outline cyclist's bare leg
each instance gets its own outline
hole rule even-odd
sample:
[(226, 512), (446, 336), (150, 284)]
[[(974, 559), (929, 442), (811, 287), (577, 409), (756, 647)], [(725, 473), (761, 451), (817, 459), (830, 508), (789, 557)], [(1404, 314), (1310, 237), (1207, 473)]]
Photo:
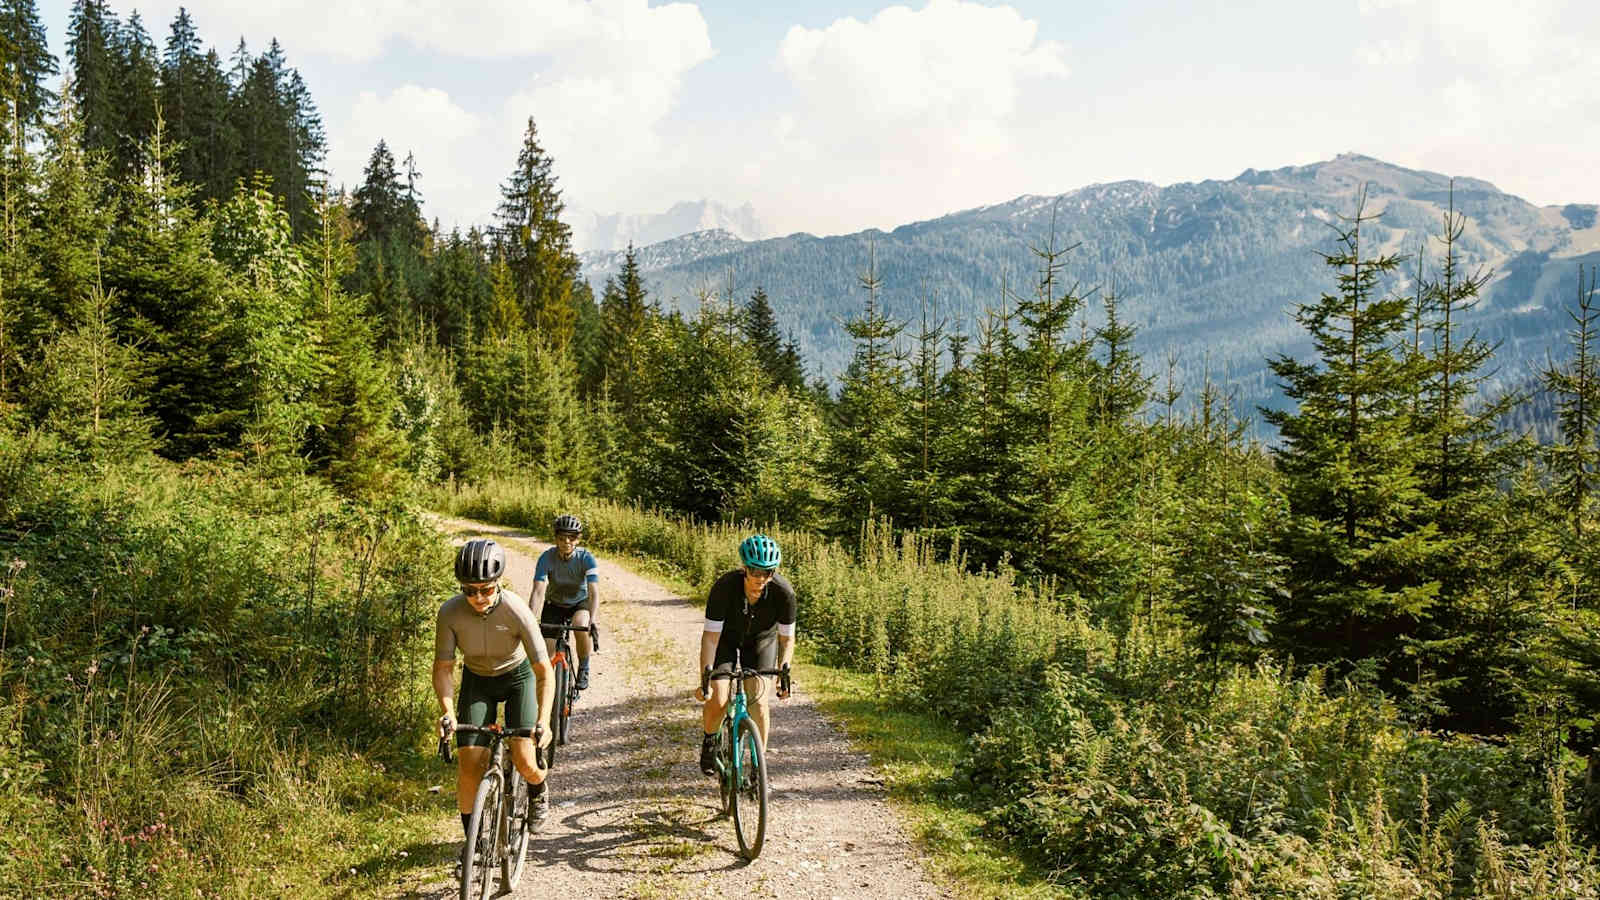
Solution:
[(529, 738), (512, 737), (508, 739), (514, 764), (524, 779), (531, 784), (537, 784), (542, 783), (547, 773), (546, 769), (537, 768), (533, 741)]
[(755, 724), (763, 746), (767, 746), (767, 740), (769, 717), (769, 709), (766, 696), (771, 692), (770, 677), (745, 678), (745, 687), (748, 703), (748, 711)]
[[(592, 651), (591, 638), (587, 631), (573, 633), (577, 660), (577, 666), (581, 666), (588, 658)], [(592, 616), (588, 609), (581, 609), (573, 615), (571, 622), (572, 627), (586, 628), (591, 624)]]
[(457, 795), (459, 812), (466, 814), (471, 813), (477, 790), (485, 772), (489, 758), (488, 748), (477, 746), (463, 746), (458, 749), (458, 786)]
[(731, 681), (727, 679), (715, 679), (711, 681), (709, 695), (703, 707), (703, 731), (708, 734), (716, 732), (720, 726), (722, 718), (729, 702), (731, 693)]

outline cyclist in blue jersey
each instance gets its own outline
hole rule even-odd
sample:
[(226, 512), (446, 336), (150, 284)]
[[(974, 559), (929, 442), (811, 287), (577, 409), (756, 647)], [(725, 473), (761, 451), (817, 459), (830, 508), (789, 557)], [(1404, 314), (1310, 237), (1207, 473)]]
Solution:
[[(584, 629), (597, 621), (598, 597), (598, 562), (590, 551), (577, 545), (583, 534), (583, 524), (575, 515), (563, 514), (553, 521), (554, 546), (543, 553), (537, 561), (534, 586), (530, 604), (541, 625), (569, 625)], [(593, 643), (587, 631), (574, 632), (578, 660), (575, 688), (585, 691), (589, 685), (589, 659)], [(555, 654), (555, 640), (547, 635), (545, 639), (547, 654)]]

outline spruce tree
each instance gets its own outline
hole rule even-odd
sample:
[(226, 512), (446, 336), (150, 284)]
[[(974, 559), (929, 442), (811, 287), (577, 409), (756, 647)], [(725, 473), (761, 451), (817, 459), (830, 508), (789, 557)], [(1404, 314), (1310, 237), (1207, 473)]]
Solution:
[(159, 62), (156, 47), (135, 10), (126, 24), (116, 30), (112, 46), (115, 65), (113, 104), (116, 112), (114, 142), (111, 146), (113, 175), (119, 179), (137, 177), (144, 166), (143, 155), (157, 127)]
[(497, 244), (511, 270), (525, 323), (539, 332), (541, 341), (565, 351), (572, 345), (576, 323), (574, 292), (581, 264), (571, 248), (570, 228), (560, 219), (564, 208), (552, 169), (552, 160), (540, 146), (534, 120), (530, 117), (515, 167), (501, 188), (502, 200), (497, 212)]
[(69, 23), (68, 53), (72, 61), (71, 91), (77, 107), (77, 115), (83, 124), (82, 139), (85, 147), (114, 154), (117, 148), (117, 130), (121, 122), (121, 112), (116, 108), (119, 66), (115, 51), (115, 37), (120, 23), (101, 0), (75, 0)]
[(236, 348), (228, 337), (229, 316), (219, 303), (224, 290), (224, 275), (211, 253), (209, 228), (186, 201), (190, 188), (177, 179), (159, 122), (144, 152), (148, 164), (143, 178), (123, 184), (104, 262), (104, 282), (118, 297), (125, 343), (138, 346), (145, 360), (150, 393), (149, 408), (158, 421), (163, 438), (161, 453), (182, 459), (230, 444), (238, 437), (228, 413), (245, 403), (232, 370)]
[(804, 373), (793, 353), (792, 345), (786, 347), (779, 332), (776, 319), (767, 294), (763, 288), (758, 287), (743, 307), (739, 323), (742, 333), (753, 349), (759, 362), (774, 384), (797, 393), (804, 388)]
[(352, 228), (344, 208), (328, 204), (316, 212), (320, 230), (302, 251), (312, 265), (309, 273), (306, 321), (318, 355), (313, 399), (317, 412), (304, 455), (346, 493), (368, 501), (380, 501), (395, 493), (403, 458), (409, 454), (401, 435), (393, 429), (397, 401), (390, 373), (377, 357), (374, 325), (363, 306), (362, 298), (349, 295), (342, 288), (342, 279), (353, 265), (354, 251), (348, 242)]
[(112, 297), (95, 285), (74, 311), (73, 327), (46, 343), (41, 358), (27, 371), (32, 418), (45, 430), (55, 434), (83, 460), (112, 464), (140, 456), (153, 448), (152, 428), (155, 420), (145, 412), (140, 382), (141, 369), (136, 349), (118, 341)]
[(0, 112), (4, 116), (6, 132), (18, 127), (23, 131), (42, 128), (57, 96), (47, 86), (47, 79), (58, 72), (57, 62), (49, 48), (46, 34), (33, 0), (0, 0)]
[(1280, 611), (1281, 631), (1293, 641), (1298, 657), (1310, 661), (1375, 659), (1394, 677), (1403, 637), (1414, 634), (1433, 603), (1439, 584), (1427, 574), (1436, 539), (1420, 464), (1422, 449), (1410, 411), (1417, 380), (1425, 374), (1401, 349), (1410, 304), (1405, 298), (1378, 294), (1403, 261), (1396, 255), (1363, 256), (1362, 227), (1374, 218), (1364, 212), (1364, 195), (1338, 235), (1341, 248), (1322, 257), (1337, 274), (1338, 291), (1299, 306), (1296, 318), (1312, 337), (1319, 363), (1303, 363), (1282, 355), (1269, 363), (1297, 408), (1292, 411), (1262, 410), (1265, 418), (1280, 429), (1282, 444), (1275, 457), (1285, 481), (1290, 513), (1279, 552), (1294, 560), (1289, 586), (1292, 596)]
[(866, 295), (862, 314), (844, 323), (855, 344), (852, 360), (844, 374), (830, 424), (830, 448), (824, 469), (829, 487), (838, 500), (834, 531), (845, 536), (857, 535), (864, 521), (879, 515), (896, 515), (903, 512), (904, 473), (898, 453), (904, 442), (905, 424), (902, 395), (906, 374), (895, 341), (906, 325), (883, 312), (877, 297), (882, 284), (876, 272), (875, 250), (869, 250), (868, 268), (858, 279)]
[(631, 423), (637, 408), (640, 394), (638, 381), (639, 365), (643, 353), (641, 345), (649, 311), (648, 295), (639, 271), (636, 251), (630, 242), (625, 254), (622, 267), (616, 277), (608, 278), (602, 293), (600, 312), (602, 325), (601, 338), (600, 379), (622, 422)]

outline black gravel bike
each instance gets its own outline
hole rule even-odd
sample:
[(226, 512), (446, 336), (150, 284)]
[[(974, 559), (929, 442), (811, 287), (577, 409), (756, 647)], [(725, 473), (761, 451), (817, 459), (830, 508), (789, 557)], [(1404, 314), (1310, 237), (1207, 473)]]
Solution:
[[(525, 781), (516, 767), (504, 742), (506, 738), (521, 737), (534, 739), (536, 757), (543, 768), (543, 751), (537, 745), (543, 727), (503, 729), (497, 724), (485, 726), (457, 724), (454, 732), (488, 735), (490, 742), (489, 764), (476, 793), (466, 832), (467, 840), (460, 871), (460, 900), (482, 900), (514, 889), (522, 873), (531, 831), (529, 820), (529, 799)], [(440, 755), (447, 763), (452, 760), (449, 738), (440, 738)], [(499, 891), (495, 890), (496, 868), (499, 876)]]
[(599, 652), (599, 627), (592, 623), (587, 626), (557, 625), (541, 625), (541, 631), (555, 640), (555, 653), (550, 657), (555, 681), (555, 708), (551, 714), (552, 743), (546, 751), (550, 764), (553, 768), (557, 745), (564, 746), (572, 733), (570, 719), (574, 702), (578, 699), (580, 692), (576, 685), (576, 658), (568, 636), (573, 632), (588, 632), (591, 638), (593, 652)]

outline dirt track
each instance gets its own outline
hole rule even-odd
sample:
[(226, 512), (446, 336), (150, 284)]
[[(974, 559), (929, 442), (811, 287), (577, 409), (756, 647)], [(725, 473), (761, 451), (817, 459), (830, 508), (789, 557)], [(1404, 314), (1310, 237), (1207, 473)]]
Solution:
[[(714, 783), (697, 770), (699, 712), (692, 697), (703, 608), (601, 558), (601, 651), (591, 662), (592, 685), (574, 710), (572, 741), (562, 752), (551, 780), (552, 814), (530, 848), (528, 865), (515, 897), (575, 896), (593, 898), (743, 897), (830, 898), (947, 896), (929, 881), (912, 846), (882, 797), (881, 781), (798, 686), (790, 701), (775, 702), (769, 763), (771, 794), (766, 845), (759, 860), (746, 864), (738, 855), (731, 822), (719, 817)], [(523, 533), (461, 520), (444, 520), (457, 537), (492, 536), (507, 545), (510, 585), (526, 597), (531, 591), (534, 560), (546, 545)], [(441, 865), (426, 884), (399, 896), (445, 899), (456, 895), (448, 867)], [(462, 835), (451, 805), (442, 801), (438, 842), (458, 847)]]

